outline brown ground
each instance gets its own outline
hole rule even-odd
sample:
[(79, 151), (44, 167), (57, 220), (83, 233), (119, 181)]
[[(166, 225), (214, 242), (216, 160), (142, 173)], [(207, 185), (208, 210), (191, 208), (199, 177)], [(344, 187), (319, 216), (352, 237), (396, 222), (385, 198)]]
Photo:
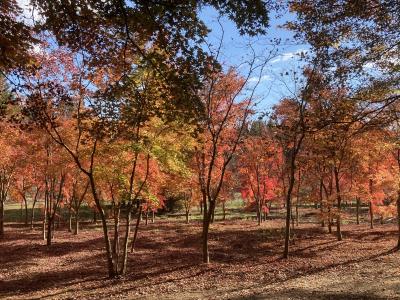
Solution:
[(400, 299), (400, 253), (391, 251), (396, 242), (396, 233), (394, 225), (379, 225), (372, 231), (365, 225), (344, 225), (344, 240), (340, 242), (316, 225), (302, 224), (296, 231), (290, 260), (281, 259), (283, 237), (282, 220), (271, 220), (259, 227), (252, 221), (236, 221), (216, 222), (211, 228), (211, 265), (202, 265), (199, 240), (200, 223), (187, 225), (180, 221), (158, 221), (141, 230), (136, 252), (129, 255), (129, 274), (122, 280), (106, 280), (102, 235), (100, 230), (82, 231), (78, 238), (65, 231), (57, 232), (53, 247), (47, 248), (41, 239), (39, 230), (32, 232), (23, 228), (8, 226), (6, 239), (0, 242), (0, 298), (13, 299), (35, 299), (39, 298), (54, 299), (125, 299)]

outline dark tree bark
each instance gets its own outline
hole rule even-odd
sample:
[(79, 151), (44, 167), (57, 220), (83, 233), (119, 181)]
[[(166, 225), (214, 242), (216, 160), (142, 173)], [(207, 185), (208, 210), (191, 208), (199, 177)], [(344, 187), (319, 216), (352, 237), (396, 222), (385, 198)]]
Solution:
[(74, 229), (74, 235), (78, 235), (79, 233), (79, 217), (80, 217), (79, 213), (79, 209), (78, 208), (75, 212), (75, 216)]
[(131, 246), (131, 252), (133, 252), (136, 244), (138, 232), (141, 218), (142, 212), (142, 205), (139, 206), (139, 208), (136, 223), (134, 234), (134, 235)]
[(369, 201), (369, 207), (370, 223), (370, 228), (373, 229), (374, 227), (374, 217), (373, 210), (372, 201)]
[(337, 235), (338, 241), (341, 241), (342, 239), (341, 224), (341, 201), (342, 201), (340, 188), (339, 175), (339, 171), (337, 167), (335, 165), (334, 170), (334, 174), (336, 191), (337, 205), (338, 205), (337, 210), (337, 216), (336, 220), (337, 224), (336, 223), (337, 229)]
[(38, 188), (37, 187), (33, 201), (32, 207), (30, 221), (30, 225), (32, 231), (34, 228), (34, 218), (35, 206), (37, 202), (38, 197), (40, 189)]
[(398, 237), (397, 250), (400, 250), (400, 190), (398, 191), (397, 204), (397, 214), (398, 230)]
[(0, 202), (0, 239), (4, 237), (4, 203), (1, 199)]

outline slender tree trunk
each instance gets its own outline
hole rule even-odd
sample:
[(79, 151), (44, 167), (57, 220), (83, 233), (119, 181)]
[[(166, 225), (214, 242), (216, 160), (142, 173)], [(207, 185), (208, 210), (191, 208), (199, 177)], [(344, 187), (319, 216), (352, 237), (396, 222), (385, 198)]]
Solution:
[[(291, 211), (291, 197), (289, 193), (286, 196), (286, 215), (285, 234), (285, 239), (284, 252), (283, 256), (284, 258), (288, 258), (289, 254), (289, 249), (290, 231)], [(289, 190), (290, 188), (290, 183), (289, 185)]]
[(52, 241), (53, 233), (53, 218), (50, 216), (49, 215), (47, 222), (47, 228), (46, 245), (49, 246), (50, 246)]
[[(400, 250), (400, 180), (398, 184), (398, 186), (397, 209), (397, 213), (398, 231), (398, 237), (397, 250)], [(398, 149), (397, 150), (397, 159), (399, 174), (400, 172), (400, 148)]]
[(112, 246), (109, 238), (107, 225), (107, 221), (103, 210), (101, 206), (100, 200), (98, 196), (95, 181), (92, 173), (89, 173), (88, 175), (91, 188), (93, 197), (100, 215), (102, 226), (104, 238), (104, 240), (106, 248), (106, 255), (109, 277), (111, 278), (115, 277), (116, 273), (115, 272), (113, 261), (112, 252)]
[(148, 209), (146, 209), (145, 218), (145, 224), (147, 227), (148, 223)]
[(69, 230), (67, 231), (72, 232), (72, 211), (71, 206), (68, 211), (68, 226), (69, 224), (68, 229)]
[(298, 174), (298, 181), (296, 193), (296, 206), (295, 210), (296, 216), (296, 225), (298, 228), (299, 224), (299, 204), (300, 194), (301, 176), (301, 169), (299, 169)]
[(25, 220), (24, 222), (25, 226), (28, 226), (29, 222), (27, 221), (29, 221), (28, 206), (27, 200), (24, 196), (25, 215)]
[(36, 201), (37, 203), (37, 197), (35, 196), (32, 206), (32, 208), (30, 220), (30, 226), (32, 231), (34, 228), (34, 218), (35, 214), (34, 216)]
[(260, 202), (256, 197), (256, 207), (257, 219), (257, 223), (260, 227), (261, 223), (261, 211)]
[(203, 226), (202, 238), (203, 238), (202, 244), (203, 250), (203, 263), (204, 263), (208, 264), (210, 261), (209, 257), (208, 240), (209, 228), (215, 208), (215, 200), (208, 201), (210, 205), (208, 210), (207, 211), (206, 206), (204, 207)]
[(134, 230), (134, 235), (131, 246), (131, 252), (133, 252), (136, 244), (138, 232), (141, 218), (142, 212), (142, 205), (140, 205), (136, 222), (135, 231)]
[[(126, 272), (127, 268), (128, 248), (129, 239), (130, 233), (130, 228), (131, 228), (130, 224), (131, 218), (131, 214), (132, 206), (130, 205), (128, 205), (126, 217), (126, 225), (125, 232), (123, 253), (122, 260), (122, 264), (121, 269), (119, 273), (119, 275), (124, 275)], [(146, 224), (147, 222), (147, 217), (148, 213), (146, 210)]]
[(360, 216), (360, 199), (358, 196), (356, 199), (356, 224), (359, 225), (360, 223), (359, 214)]
[(57, 207), (59, 208), (56, 208), (56, 212), (58, 209), (58, 214), (56, 214), (57, 221), (57, 225), (56, 228), (59, 229), (60, 227), (61, 218), (62, 214), (61, 207)]
[(328, 231), (331, 235), (332, 231), (332, 216), (331, 211), (331, 207), (329, 204), (328, 211)]
[(342, 202), (340, 190), (339, 176), (339, 172), (336, 166), (334, 168), (335, 184), (336, 188), (337, 204), (338, 205), (337, 212), (337, 235), (338, 241), (341, 241), (342, 239), (341, 224), (341, 200)]
[(185, 211), (186, 223), (189, 224), (189, 211), (186, 207)]
[(155, 213), (153, 209), (152, 211), (152, 215), (151, 222), (154, 223), (155, 221)]
[(398, 191), (397, 204), (397, 214), (398, 230), (398, 237), (397, 250), (400, 250), (400, 190)]
[(79, 209), (77, 208), (75, 212), (75, 218), (74, 231), (74, 235), (78, 235), (79, 231)]
[(374, 218), (373, 210), (372, 201), (369, 201), (369, 206), (370, 222), (370, 228), (373, 229), (374, 227), (374, 222), (373, 224)]
[(320, 205), (321, 221), (321, 226), (324, 227), (325, 227), (324, 209), (323, 200), (323, 183), (321, 178), (320, 183), (319, 195)]
[(114, 223), (114, 235), (113, 240), (112, 255), (114, 259), (115, 274), (119, 273), (118, 272), (119, 260), (119, 255), (118, 255), (120, 250), (119, 247), (119, 234), (120, 214), (120, 205), (118, 204), (119, 205), (113, 207)]
[(20, 207), (20, 221), (22, 224), (23, 220), (23, 204), (21, 200)]
[(294, 230), (295, 224), (295, 217), (293, 211), (293, 203), (291, 206), (291, 226), (292, 230)]
[(296, 169), (295, 162), (295, 152), (294, 154), (295, 149), (292, 149), (292, 152), (290, 158), (290, 171), (289, 182), (286, 197), (286, 214), (285, 235), (285, 240), (283, 258), (286, 258), (285, 259), (289, 257), (289, 244), (291, 231), (290, 228), (290, 222), (292, 218), (292, 204), (291, 197), (295, 179), (295, 167)]
[[(0, 199), (0, 239), (4, 237), (4, 203), (3, 199)], [(1, 198), (1, 194), (0, 196)]]
[(48, 198), (47, 200), (48, 196), (46, 192), (44, 204), (43, 219), (42, 226), (43, 240), (46, 240), (46, 229), (47, 213), (47, 206)]

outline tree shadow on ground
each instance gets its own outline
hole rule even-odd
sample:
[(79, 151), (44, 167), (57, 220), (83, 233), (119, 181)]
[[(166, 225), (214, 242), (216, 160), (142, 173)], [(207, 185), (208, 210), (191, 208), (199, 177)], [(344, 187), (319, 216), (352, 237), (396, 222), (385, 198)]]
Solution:
[[(193, 278), (194, 281), (204, 275), (212, 274), (214, 265), (206, 266), (201, 263), (201, 244), (199, 224), (173, 224), (161, 222), (141, 229), (135, 253), (129, 253), (128, 273), (123, 281), (106, 280), (106, 264), (103, 253), (104, 242), (100, 232), (97, 237), (85, 237), (81, 239), (64, 234), (63, 241), (56, 242), (49, 248), (41, 244), (42, 240), (31, 244), (14, 243), (11, 238), (5, 243), (0, 243), (0, 265), (18, 266), (20, 268), (38, 258), (61, 257), (68, 254), (85, 252), (86, 254), (71, 261), (65, 261), (66, 269), (53, 270), (49, 269), (6, 281), (0, 281), (0, 294), (8, 295), (12, 293), (24, 294), (41, 290), (62, 287), (65, 293), (69, 291), (68, 286), (77, 284), (76, 289), (90, 291), (95, 288), (106, 288), (116, 286), (122, 282), (126, 285), (118, 288), (118, 294), (138, 289), (143, 282), (156, 286), (171, 282), (177, 282)], [(267, 228), (247, 224), (241, 229), (233, 229), (221, 226), (210, 233), (210, 244), (211, 260), (216, 262), (218, 272), (222, 272), (233, 266), (260, 264), (267, 267), (270, 263), (275, 263), (271, 268), (278, 267), (281, 263), (283, 232), (281, 228)], [(334, 236), (328, 235), (319, 227), (296, 228), (294, 232), (299, 241), (292, 250), (291, 259), (303, 259), (329, 252), (344, 242), (337, 242)], [(390, 250), (343, 261), (339, 257), (336, 262), (323, 265), (296, 267), (295, 273), (282, 270), (288, 274), (282, 279), (269, 277), (257, 283), (254, 287), (283, 282), (306, 275), (315, 274), (329, 269), (374, 259), (390, 254), (394, 250)], [(350, 239), (363, 239), (372, 234), (376, 238), (388, 239), (395, 235), (395, 231), (371, 231), (363, 232), (344, 232)], [(360, 298), (339, 298), (347, 295), (335, 294), (322, 294), (317, 298), (305, 291), (298, 291), (304, 293), (303, 298), (328, 299), (362, 299)], [(31, 237), (32, 233), (16, 233), (16, 240), (23, 240), (26, 236)], [(231, 273), (239, 278), (243, 269), (238, 268)], [(263, 295), (254, 294), (251, 298), (236, 298), (239, 299), (262, 299)], [(88, 257), (87, 252), (93, 252)], [(116, 292), (110, 292), (109, 297)], [(239, 291), (232, 288), (232, 292)]]
[(380, 300), (387, 299), (387, 297), (381, 297), (375, 294), (354, 293), (346, 292), (340, 292), (312, 291), (300, 289), (292, 289), (288, 291), (281, 291), (272, 293), (274, 294), (267, 293), (260, 295), (254, 295), (242, 297), (233, 297), (229, 299), (236, 300), (250, 300), (273, 299), (279, 300), (288, 299), (303, 299), (334, 300)]

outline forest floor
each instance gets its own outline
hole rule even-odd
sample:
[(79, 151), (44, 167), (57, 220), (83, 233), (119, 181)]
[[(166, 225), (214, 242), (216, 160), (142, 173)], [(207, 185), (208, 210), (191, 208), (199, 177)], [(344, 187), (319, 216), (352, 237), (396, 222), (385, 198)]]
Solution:
[(107, 280), (106, 267), (104, 258), (102, 232), (99, 228), (81, 231), (78, 237), (64, 230), (57, 231), (52, 247), (45, 247), (39, 229), (32, 231), (16, 225), (7, 224), (5, 239), (0, 242), (0, 298), (11, 299), (202, 299), (400, 299), (400, 253), (392, 250), (396, 242), (396, 228), (393, 224), (377, 225), (375, 229), (369, 229), (368, 224), (343, 226), (343, 241), (337, 241), (335, 235), (326, 233), (326, 228), (307, 223), (296, 227), (291, 247), (291, 257), (287, 260), (282, 260), (283, 230), (283, 219), (269, 220), (260, 226), (251, 220), (240, 220), (218, 221), (211, 225), (210, 242), (211, 263), (207, 265), (201, 263), (200, 240), (201, 224), (197, 222), (186, 224), (180, 220), (159, 220), (140, 229), (136, 252), (129, 254), (129, 272), (122, 280)]

